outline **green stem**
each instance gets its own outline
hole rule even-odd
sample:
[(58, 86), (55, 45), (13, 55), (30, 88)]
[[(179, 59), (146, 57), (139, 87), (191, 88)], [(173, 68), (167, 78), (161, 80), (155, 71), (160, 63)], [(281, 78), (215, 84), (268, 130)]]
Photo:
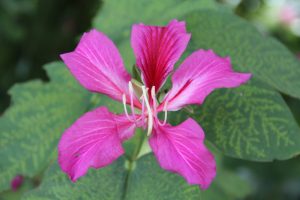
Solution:
[(120, 199), (125, 200), (128, 189), (128, 186), (132, 171), (134, 170), (134, 167), (136, 160), (149, 151), (147, 151), (148, 147), (145, 147), (147, 143), (147, 139), (146, 135), (144, 135), (138, 144), (135, 152), (133, 157), (132, 158), (127, 160), (128, 163), (127, 172), (125, 179), (124, 187), (122, 197), (122, 198)]

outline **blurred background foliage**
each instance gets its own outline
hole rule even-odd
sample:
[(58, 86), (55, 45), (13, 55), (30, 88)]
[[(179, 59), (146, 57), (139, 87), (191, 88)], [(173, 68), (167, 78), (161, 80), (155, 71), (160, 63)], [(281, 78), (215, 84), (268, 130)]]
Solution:
[(69, 50), (75, 47), (76, 42), (75, 38), (81, 33), (87, 30), (91, 25), (91, 19), (101, 5), (100, 0), (91, 0), (87, 1), (83, 0), (0, 0), (0, 95), (1, 99), (0, 104), (0, 114), (9, 105), (9, 98), (7, 94), (7, 89), (12, 86), (15, 82), (22, 82), (30, 79), (37, 78), (46, 79), (46, 75), (41, 66), (47, 62), (59, 59), (59, 53), (65, 51)]
[[(81, 33), (91, 28), (91, 22), (96, 12), (101, 6), (101, 0), (92, 0), (88, 1), (82, 0), (0, 0), (0, 116), (9, 105), (9, 98), (7, 91), (14, 83), (36, 78), (46, 79), (45, 71), (40, 67), (49, 61), (58, 60), (60, 52), (70, 51), (76, 46), (76, 40)], [(262, 34), (274, 36), (287, 46), (300, 59), (300, 0), (218, 0), (218, 2), (230, 7), (238, 15), (253, 23)], [(226, 166), (234, 170), (244, 179), (249, 181), (253, 187), (253, 194), (246, 198), (249, 199), (295, 200), (300, 199), (300, 158), (299, 157), (286, 161), (275, 161), (271, 163), (260, 163), (228, 158), (225, 159)], [(283, 96), (293, 112), (300, 125), (300, 101), (287, 96)], [(9, 194), (8, 198), (18, 198), (19, 193), (15, 193), (15, 195)]]

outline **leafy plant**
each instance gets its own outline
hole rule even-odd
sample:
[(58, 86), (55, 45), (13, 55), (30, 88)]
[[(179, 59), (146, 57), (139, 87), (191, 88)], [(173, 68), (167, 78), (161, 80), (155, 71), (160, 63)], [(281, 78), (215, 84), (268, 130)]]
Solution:
[(198, 187), (186, 184), (180, 176), (163, 171), (159, 167), (151, 154), (141, 156), (139, 149), (143, 136), (139, 134), (125, 144), (127, 155), (121, 158), (112, 165), (100, 170), (90, 170), (87, 175), (74, 184), (61, 171), (56, 163), (56, 150), (58, 141), (63, 131), (82, 114), (99, 105), (109, 105), (116, 114), (123, 111), (122, 105), (103, 96), (89, 93), (80, 86), (69, 73), (63, 63), (57, 62), (46, 65), (46, 70), (50, 79), (49, 83), (36, 80), (14, 86), (9, 92), (12, 97), (12, 105), (0, 119), (0, 191), (8, 190), (10, 182), (15, 175), (20, 174), (30, 178), (40, 179), (41, 183), (39, 187), (25, 194), (23, 199), (197, 199), (241, 199), (251, 192), (250, 185), (224, 166), (221, 161), (224, 155), (246, 160), (263, 161), (282, 160), (292, 158), (300, 153), (300, 141), (299, 128), (280, 92), (300, 99), (300, 86), (297, 80), (300, 75), (300, 64), (283, 45), (273, 39), (264, 37), (253, 27), (213, 1), (178, 0), (174, 1), (120, 0), (104, 1), (103, 7), (93, 22), (93, 26), (109, 35), (117, 44), (129, 70), (134, 63), (134, 57), (131, 51), (129, 40), (131, 25), (140, 22), (161, 25), (174, 18), (187, 21), (188, 31), (193, 34), (191, 44), (188, 48), (187, 55), (198, 48), (213, 49), (221, 56), (230, 56), (236, 70), (254, 73), (250, 83), (237, 89), (218, 90), (208, 97), (202, 107), (194, 106), (188, 111), (183, 111), (172, 118), (172, 123), (176, 124), (189, 116), (193, 117), (205, 130), (207, 142), (217, 157), (218, 163), (217, 178), (208, 190), (200, 191)]

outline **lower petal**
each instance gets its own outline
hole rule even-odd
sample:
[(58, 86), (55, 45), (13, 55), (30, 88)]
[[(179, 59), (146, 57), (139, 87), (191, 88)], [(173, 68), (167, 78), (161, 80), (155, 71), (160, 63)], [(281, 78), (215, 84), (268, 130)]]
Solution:
[(204, 145), (204, 133), (202, 129), (193, 119), (190, 118), (178, 126), (173, 127), (168, 124), (164, 126), (157, 126), (154, 130), (149, 142), (152, 149), (162, 168), (179, 174), (185, 178), (189, 184), (195, 184), (200, 185), (201, 188), (204, 189), (208, 188), (214, 178), (216, 174), (216, 163), (214, 157), (210, 152)]
[[(84, 175), (88, 170), (89, 167), (100, 168), (110, 164), (125, 152), (122, 147), (122, 141), (132, 136), (135, 128), (134, 124), (125, 120), (115, 120), (120, 118), (123, 119), (121, 115), (115, 115), (109, 112), (107, 108), (101, 107), (87, 113), (77, 120), (70, 128), (65, 131), (60, 140), (58, 147), (58, 161), (62, 170), (69, 175), (70, 179), (74, 182), (80, 177)], [(118, 127), (123, 127), (122, 129)]]

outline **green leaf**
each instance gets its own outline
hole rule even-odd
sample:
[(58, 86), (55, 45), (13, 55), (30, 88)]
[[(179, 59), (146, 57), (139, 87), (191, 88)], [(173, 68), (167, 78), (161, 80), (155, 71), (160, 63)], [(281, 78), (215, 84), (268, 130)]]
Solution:
[[(290, 75), (297, 72), (300, 67), (294, 70), (298, 63), (287, 49), (273, 39), (265, 39), (249, 24), (229, 13), (221, 13), (211, 10), (200, 10), (187, 15), (182, 19), (186, 19), (188, 30), (192, 32), (192, 38), (190, 46), (184, 56), (191, 54), (195, 50), (201, 48), (212, 48), (222, 55), (231, 55), (235, 70), (245, 71), (253, 73), (251, 84), (234, 90), (228, 89), (217, 91), (208, 98), (202, 108), (196, 107), (193, 110), (197, 112), (190, 116), (196, 119), (205, 129), (208, 139), (227, 155), (248, 160), (265, 161), (271, 161), (275, 159), (288, 159), (300, 153), (300, 130), (289, 109), (278, 92), (264, 83), (264, 76), (272, 77), (271, 72), (285, 65), (289, 66), (287, 72), (279, 71), (284, 74)], [(134, 56), (131, 49), (129, 38), (118, 42), (118, 46), (127, 66), (131, 66), (134, 62)], [(180, 123), (189, 116), (176, 113), (170, 115), (170, 117), (175, 116), (175, 123)], [(229, 31), (224, 34), (221, 30), (223, 24), (218, 22), (224, 21), (231, 26)], [(261, 71), (255, 71), (253, 66), (265, 66), (265, 72)], [(291, 83), (283, 78), (278, 77), (276, 83), (283, 82), (292, 85)], [(143, 22), (151, 22), (151, 19), (145, 18)], [(273, 50), (267, 51), (262, 50), (268, 47)], [(238, 44), (246, 41), (246, 44), (238, 45)], [(277, 55), (278, 54), (285, 55), (285, 58)], [(258, 47), (264, 47), (259, 52)], [(246, 94), (242, 98), (240, 94)], [(270, 74), (266, 73), (269, 68)], [(135, 20), (139, 20), (137, 15)], [(246, 28), (241, 28), (242, 24)], [(244, 34), (244, 29), (248, 31)], [(259, 41), (259, 46), (255, 41)], [(245, 34), (249, 37), (242, 36)], [(263, 55), (264, 59), (260, 56)]]
[(57, 164), (53, 165), (47, 172), (44, 180), (40, 187), (26, 194), (22, 199), (29, 200), (47, 200), (45, 199), (54, 200), (52, 199), (68, 200), (72, 199), (74, 200), (79, 199), (94, 200), (114, 200), (121, 199), (123, 191), (124, 183), (126, 179), (125, 161), (122, 157), (111, 165), (100, 170), (89, 170), (88, 174), (86, 175), (75, 183), (72, 183), (68, 177), (62, 172)]
[(220, 168), (222, 169), (218, 169), (217, 174), (216, 180), (212, 183), (211, 188), (205, 191), (202, 195), (202, 199), (212, 200), (217, 199), (228, 200), (239, 199), (243, 199), (247, 196), (251, 194), (252, 190), (250, 186), (246, 181), (242, 179), (230, 170), (224, 169)]
[(48, 166), (51, 160), (55, 159), (58, 140), (64, 130), (68, 127), (82, 114), (96, 105), (102, 104), (107, 105), (114, 111), (119, 109), (118, 105), (111, 101), (109, 103), (106, 97), (96, 96), (81, 87), (62, 63), (58, 62), (45, 66), (51, 80), (48, 84), (37, 80), (22, 84), (16, 84), (9, 92), (12, 97), (12, 105), (0, 119), (0, 178), (0, 191), (9, 188), (10, 180), (17, 174), (21, 174), (32, 177), (41, 172)]
[(26, 178), (28, 177), (23, 177), (23, 179), (22, 183), (19, 188), (15, 191), (14, 191), (11, 189), (0, 192), (0, 199), (3, 200), (20, 200), (24, 194), (24, 193), (33, 189), (37, 186), (38, 182), (38, 180), (34, 179)]
[(300, 98), (300, 83), (299, 79), (300, 75), (300, 63), (292, 53), (282, 44), (273, 38), (261, 35), (251, 24), (230, 13), (223, 13), (212, 10), (203, 10), (200, 12), (194, 12), (187, 15), (183, 18), (186, 20), (188, 29), (192, 34), (190, 45), (190, 52), (199, 48), (212, 49), (219, 54), (223, 56), (230, 56), (236, 70), (253, 73), (254, 77), (259, 79), (280, 91), (294, 97)]
[(248, 160), (263, 161), (271, 161), (275, 159), (287, 159), (300, 154), (300, 130), (290, 111), (280, 94), (264, 84), (254, 79), (247, 84), (235, 89), (220, 89), (215, 91), (207, 97), (203, 105), (199, 106), (193, 106), (193, 114), (183, 111), (177, 114), (169, 113), (172, 123), (178, 123), (189, 117), (196, 119), (200, 125), (204, 128), (207, 139), (213, 143), (219, 149), (227, 155)]
[(217, 4), (212, 0), (164, 0), (165, 1), (157, 0), (138, 0), (140, 1), (132, 0), (105, 0), (102, 8), (99, 13), (95, 18), (93, 22), (93, 26), (98, 29), (107, 34), (116, 42), (120, 41), (126, 38), (128, 41), (130, 37), (131, 27), (134, 23), (143, 23), (159, 25), (164, 25), (172, 19), (179, 18), (184, 15), (192, 11), (205, 8), (216, 8)]
[[(245, 197), (251, 191), (249, 185), (231, 172), (225, 169), (219, 170), (217, 178), (210, 188), (204, 192), (201, 192), (198, 186), (191, 186), (187, 184), (183, 178), (178, 175), (165, 171), (158, 166), (157, 162), (152, 154), (148, 154), (139, 159), (135, 162), (131, 163), (130, 171), (128, 171), (128, 163), (122, 158), (110, 166), (97, 170), (90, 170), (86, 176), (81, 178), (74, 184), (63, 174), (57, 165), (54, 165), (45, 176), (45, 180), (39, 188), (30, 192), (25, 195), (24, 200), (55, 199), (87, 199), (91, 200), (96, 199), (109, 199), (148, 200), (164, 199), (167, 200), (181, 200), (204, 199), (211, 200), (211, 197), (218, 195), (217, 191), (220, 195), (224, 195), (224, 200), (230, 200)], [(237, 187), (240, 191), (235, 191)], [(228, 180), (227, 185), (225, 180)]]
[[(221, 165), (218, 167), (217, 176), (213, 183), (208, 190), (201, 191), (198, 186), (189, 186), (181, 176), (166, 171), (160, 168), (155, 158), (152, 154), (148, 154), (137, 161), (136, 165), (129, 178), (129, 182), (127, 190), (126, 199), (134, 200), (138, 200), (142, 199), (149, 200), (163, 199), (170, 200), (176, 199), (181, 200), (196, 200), (200, 199), (205, 200), (217, 199), (230, 200), (244, 197), (251, 192), (249, 185), (233, 173), (225, 169), (222, 169)], [(229, 177), (227, 185), (224, 181)], [(240, 188), (241, 190), (235, 192), (236, 188)], [(211, 198), (216, 196), (221, 198)]]
[(42, 171), (53, 158), (57, 144), (58, 139), (65, 128), (69, 125), (86, 110), (89, 103), (90, 95), (86, 92), (72, 79), (65, 80), (69, 73), (64, 65), (60, 63), (54, 63), (46, 66), (51, 76), (58, 72), (59, 78), (49, 77), (57, 80), (57, 82), (52, 83), (44, 83), (40, 81), (33, 81), (23, 84), (16, 84), (9, 92), (12, 97), (12, 105), (5, 113), (0, 122), (0, 147), (0, 157), (2, 158), (0, 162), (0, 190), (7, 189), (12, 178), (17, 174), (23, 174), (31, 177)]

